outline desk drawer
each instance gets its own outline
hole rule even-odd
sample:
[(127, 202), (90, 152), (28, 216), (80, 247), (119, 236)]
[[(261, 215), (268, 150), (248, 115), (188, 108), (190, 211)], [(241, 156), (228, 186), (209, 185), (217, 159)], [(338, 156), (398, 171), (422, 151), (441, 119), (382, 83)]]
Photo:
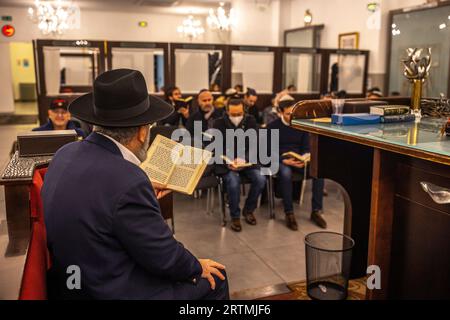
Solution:
[(450, 215), (440, 211), (431, 209), (396, 195), (395, 200), (395, 211), (393, 223), (391, 251), (391, 266), (389, 292), (389, 298), (394, 299), (450, 299)]
[(442, 166), (434, 165), (431, 171), (425, 164), (427, 162), (421, 162), (419, 166), (404, 163), (400, 163), (397, 165), (396, 176), (396, 182), (395, 193), (400, 196), (410, 200), (426, 207), (441, 211), (450, 214), (450, 204), (439, 204), (434, 201), (428, 193), (424, 191), (420, 183), (421, 182), (428, 182), (443, 188), (450, 189), (450, 167), (446, 166)]

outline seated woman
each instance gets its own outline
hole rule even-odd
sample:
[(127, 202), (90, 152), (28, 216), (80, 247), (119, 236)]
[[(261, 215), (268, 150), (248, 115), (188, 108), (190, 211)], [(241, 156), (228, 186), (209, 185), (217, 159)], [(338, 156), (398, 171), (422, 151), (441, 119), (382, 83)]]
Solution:
[[(289, 122), (295, 103), (293, 97), (287, 96), (280, 101), (278, 107), (281, 117), (268, 124), (267, 130), (279, 130), (279, 145), (280, 161), (279, 170), (277, 176), (278, 187), (281, 193), (286, 219), (287, 227), (295, 231), (299, 229), (295, 218), (293, 206), (293, 195), (292, 176), (294, 172), (304, 173), (304, 162), (296, 159), (283, 157), (282, 155), (288, 152), (293, 152), (297, 154), (302, 155), (309, 152), (309, 133), (295, 129), (290, 126)], [(322, 211), (323, 187), (324, 184), (323, 179), (313, 179), (312, 206), (311, 220), (323, 228), (326, 228), (326, 223), (322, 216), (321, 209)]]
[(63, 99), (55, 99), (51, 101), (51, 103), (48, 112), (48, 122), (42, 126), (32, 129), (32, 131), (40, 131), (63, 130), (70, 130), (72, 129), (76, 131), (78, 136), (84, 138), (86, 137), (86, 133), (81, 129), (79, 127), (76, 122), (71, 120), (71, 115), (68, 109), (68, 101)]

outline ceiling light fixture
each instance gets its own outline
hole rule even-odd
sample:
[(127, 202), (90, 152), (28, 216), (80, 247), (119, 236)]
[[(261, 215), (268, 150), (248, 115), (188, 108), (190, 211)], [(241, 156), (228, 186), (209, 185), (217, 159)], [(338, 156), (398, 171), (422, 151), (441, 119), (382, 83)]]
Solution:
[(79, 28), (80, 18), (80, 10), (78, 6), (71, 1), (62, 0), (46, 1), (35, 0), (34, 7), (28, 7), (28, 16), (30, 20), (37, 24), (39, 29), (44, 35), (55, 34), (61, 34), (70, 29)]
[(233, 8), (230, 9), (228, 13), (226, 11), (224, 7), (225, 6), (224, 2), (220, 2), (219, 6), (216, 10), (212, 9), (209, 10), (209, 14), (207, 18), (207, 23), (210, 28), (215, 30), (224, 31), (229, 31), (236, 26), (237, 19), (236, 18), (235, 12)]
[(310, 26), (312, 24), (312, 20), (313, 18), (312, 14), (308, 8), (305, 12), (304, 16), (304, 20), (305, 26)]
[(202, 35), (205, 31), (200, 20), (194, 18), (193, 15), (189, 15), (185, 20), (184, 18), (182, 25), (178, 26), (177, 28), (177, 32), (184, 36), (189, 38), (192, 39), (196, 38)]

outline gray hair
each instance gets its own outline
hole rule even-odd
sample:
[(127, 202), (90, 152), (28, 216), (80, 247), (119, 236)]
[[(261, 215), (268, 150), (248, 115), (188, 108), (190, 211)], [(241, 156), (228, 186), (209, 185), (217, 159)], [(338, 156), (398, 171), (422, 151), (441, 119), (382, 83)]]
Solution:
[(112, 138), (123, 145), (125, 145), (131, 142), (132, 138), (137, 134), (140, 127), (141, 126), (131, 127), (109, 127), (97, 126), (98, 125), (94, 126), (93, 131), (99, 133), (106, 135)]

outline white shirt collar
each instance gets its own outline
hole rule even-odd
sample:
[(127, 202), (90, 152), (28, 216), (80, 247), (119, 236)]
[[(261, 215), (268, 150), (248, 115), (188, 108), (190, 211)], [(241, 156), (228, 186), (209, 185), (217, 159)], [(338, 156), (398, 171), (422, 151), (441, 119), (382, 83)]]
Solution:
[(99, 132), (95, 132), (111, 140), (119, 149), (124, 159), (130, 162), (135, 164), (135, 165), (139, 166), (141, 165), (141, 161), (127, 148), (123, 145), (114, 139), (110, 137), (109, 136)]
[(283, 124), (287, 126), (290, 126), (290, 123), (285, 121), (284, 117), (282, 116), (280, 117)]

